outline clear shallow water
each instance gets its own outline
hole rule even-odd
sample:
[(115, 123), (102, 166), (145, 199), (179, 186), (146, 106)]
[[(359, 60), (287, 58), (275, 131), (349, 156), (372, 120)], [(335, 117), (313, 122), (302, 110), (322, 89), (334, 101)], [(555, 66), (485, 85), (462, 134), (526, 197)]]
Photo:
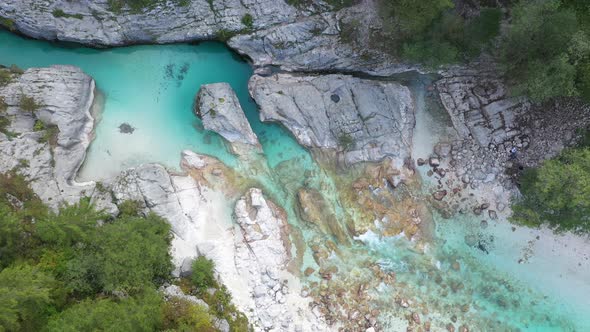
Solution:
[[(280, 126), (260, 123), (255, 105), (249, 98), (246, 84), (252, 69), (220, 44), (141, 46), (104, 50), (64, 46), (24, 39), (0, 30), (0, 64), (16, 64), (22, 68), (66, 64), (78, 66), (93, 77), (105, 98), (104, 110), (86, 163), (80, 175), (84, 179), (103, 179), (115, 175), (122, 169), (145, 162), (160, 162), (171, 168), (177, 168), (181, 150), (186, 149), (215, 156), (232, 167), (239, 167), (236, 159), (228, 153), (218, 135), (204, 131), (192, 111), (193, 98), (202, 83), (229, 82), (235, 90), (250, 122), (263, 146), (268, 170), (258, 176), (268, 194), (287, 211), (291, 223), (301, 228), (306, 244), (319, 234), (300, 222), (295, 211), (297, 190), (305, 185), (321, 190), (339, 218), (347, 213), (339, 204), (334, 181), (315, 164), (309, 154)], [(361, 253), (368, 248), (368, 257), (396, 272), (398, 281), (407, 283), (414, 297), (433, 304), (451, 314), (464, 304), (470, 304), (469, 315), (472, 322), (481, 322), (475, 330), (499, 331), (498, 326), (506, 324), (513, 330), (544, 331), (590, 331), (589, 317), (590, 304), (561, 283), (541, 278), (538, 285), (532, 284), (535, 273), (541, 273), (543, 269), (517, 270), (512, 263), (517, 255), (506, 250), (496, 250), (487, 255), (465, 245), (464, 238), (480, 221), (464, 219), (449, 221), (437, 220), (436, 245), (426, 254), (417, 253), (405, 238), (364, 237), (366, 246), (357, 247), (350, 253), (359, 254), (347, 264), (354, 264), (368, 258)], [(464, 287), (455, 292), (439, 285), (434, 275), (440, 275), (444, 284), (460, 281)], [(487, 232), (504, 239), (503, 245), (520, 240), (504, 230)], [(126, 121), (136, 129), (133, 134), (121, 134), (117, 126)], [(432, 141), (423, 136), (415, 150), (430, 151)], [(449, 269), (450, 257), (461, 260), (461, 272)], [(383, 289), (383, 308), (389, 307), (393, 301)], [(308, 249), (304, 256), (304, 266), (314, 265)], [(578, 285), (580, 292), (590, 295), (590, 285)], [(429, 132), (428, 126), (424, 126), (422, 132)]]
[[(292, 140), (280, 139), (285, 136), (280, 127), (261, 124), (257, 117), (255, 103), (248, 97), (247, 82), (252, 72), (250, 66), (221, 44), (210, 42), (197, 46), (193, 45), (139, 46), (102, 50), (59, 45), (22, 38), (0, 30), (0, 63), (17, 65), (22, 68), (37, 67), (64, 64), (77, 66), (95, 79), (98, 88), (105, 98), (104, 108), (96, 132), (96, 138), (92, 144), (86, 162), (80, 174), (81, 180), (110, 178), (126, 168), (147, 162), (160, 162), (171, 168), (178, 168), (181, 150), (186, 149), (215, 156), (230, 166), (236, 166), (236, 160), (225, 148), (221, 138), (216, 134), (203, 130), (200, 122), (193, 114), (192, 110), (194, 97), (202, 84), (221, 82), (230, 83), (236, 92), (246, 113), (264, 146), (272, 167), (284, 159), (306, 153)], [(121, 133), (118, 127), (123, 123), (129, 123), (136, 130), (131, 134)]]

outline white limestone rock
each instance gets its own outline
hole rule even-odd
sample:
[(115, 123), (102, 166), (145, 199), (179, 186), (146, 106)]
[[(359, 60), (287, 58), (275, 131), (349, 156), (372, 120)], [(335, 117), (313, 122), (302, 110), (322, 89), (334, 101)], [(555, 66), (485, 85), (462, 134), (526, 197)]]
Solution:
[(301, 145), (311, 148), (342, 150), (344, 159), (347, 165), (365, 161), (379, 161), (389, 157), (393, 159), (397, 167), (402, 166), (404, 159), (411, 156), (411, 140), (415, 124), (414, 103), (410, 90), (399, 83), (362, 79), (346, 75), (300, 76), (288, 74), (277, 74), (270, 77), (253, 76), (249, 83), (250, 93), (260, 107), (260, 116), (262, 121), (274, 121), (279, 122), (289, 129)]
[[(248, 28), (241, 21), (246, 14), (251, 15), (254, 29), (296, 20), (297, 9), (283, 1), (267, 0), (220, 0), (210, 1), (192, 0), (185, 6), (179, 6), (177, 1), (165, 1), (153, 7), (136, 12), (126, 7), (114, 13), (110, 8), (108, 0), (82, 0), (78, 1), (64, 0), (2, 0), (0, 4), (0, 16), (12, 20), (15, 28), (22, 33), (35, 38), (75, 42), (96, 46), (114, 46), (139, 43), (168, 43), (212, 39), (222, 30), (232, 33)], [(53, 15), (57, 9), (63, 11), (66, 15)]]
[(524, 98), (513, 97), (509, 96), (504, 83), (493, 63), (484, 62), (485, 65), (475, 64), (471, 67), (454, 67), (441, 73), (444, 77), (435, 83), (443, 106), (451, 118), (454, 127), (462, 139), (473, 137), (480, 146), (486, 147), (490, 144), (501, 144), (521, 134), (517, 118), (530, 108), (530, 103)]
[(302, 297), (298, 291), (291, 291), (288, 285), (291, 276), (286, 269), (291, 257), (290, 249), (291, 245), (288, 235), (288, 227), (285, 212), (273, 203), (265, 198), (260, 189), (251, 188), (236, 204), (234, 213), (239, 229), (235, 237), (236, 258), (235, 262), (238, 273), (246, 280), (254, 302), (253, 310), (255, 319), (254, 323), (258, 330), (275, 331), (293, 331), (297, 330), (314, 331), (328, 329), (318, 319), (314, 317), (308, 305), (308, 301)]
[(207, 309), (209, 308), (208, 304), (204, 301), (194, 296), (188, 295), (185, 294), (179, 286), (173, 285), (168, 285), (170, 286), (165, 286), (161, 287), (161, 290), (165, 296), (169, 298), (173, 297), (180, 298), (180, 299), (188, 301), (201, 306)]
[[(32, 68), (14, 78), (12, 82), (0, 89), (0, 94), (8, 106), (6, 113), (11, 122), (9, 130), (18, 136), (11, 139), (0, 133), (0, 172), (6, 172), (26, 162), (28, 166), (19, 168), (18, 172), (26, 177), (35, 193), (50, 206), (56, 208), (63, 202), (76, 203), (82, 196), (91, 194), (95, 183), (77, 183), (75, 179), (78, 171), (84, 160), (87, 149), (92, 139), (94, 120), (90, 113), (94, 98), (95, 83), (91, 78), (76, 67), (66, 66), (54, 66), (47, 68)], [(59, 129), (56, 146), (52, 147), (41, 138), (45, 131), (35, 132), (33, 128), (36, 120), (41, 121), (46, 127), (55, 126)], [(32, 113), (21, 110), (19, 106), (20, 100), (23, 95), (33, 98), (40, 108)]]
[(228, 83), (216, 83), (201, 86), (196, 98), (195, 105), (195, 111), (202, 120), (205, 129), (216, 132), (229, 142), (233, 153), (241, 154), (249, 150), (262, 151), (256, 135), (252, 130), (236, 95), (234, 91)]

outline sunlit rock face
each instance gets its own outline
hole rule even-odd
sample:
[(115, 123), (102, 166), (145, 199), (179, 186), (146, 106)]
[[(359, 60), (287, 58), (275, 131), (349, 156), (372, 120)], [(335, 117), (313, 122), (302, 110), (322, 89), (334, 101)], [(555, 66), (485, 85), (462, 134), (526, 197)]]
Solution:
[(251, 152), (262, 152), (258, 139), (250, 126), (238, 99), (234, 91), (228, 83), (216, 83), (201, 86), (195, 101), (195, 112), (202, 120), (205, 129), (216, 132), (224, 138), (230, 145), (230, 149), (234, 154), (241, 155)]
[(279, 74), (269, 77), (253, 76), (250, 81), (249, 88), (252, 96), (260, 106), (260, 116), (263, 121), (276, 121), (286, 126), (302, 145), (311, 148), (342, 151), (342, 159), (347, 165), (365, 161), (379, 161), (387, 157), (394, 159), (397, 166), (401, 166), (406, 158), (411, 156), (411, 138), (415, 122), (414, 113), (414, 104), (410, 90), (399, 83), (367, 80), (345, 75), (299, 76), (288, 74)]
[[(32, 0), (5, 0), (0, 3), (0, 16), (8, 18), (15, 23), (14, 28), (29, 36), (42, 39), (78, 42), (84, 44), (112, 46), (139, 43), (151, 43), (184, 42), (192, 40), (212, 39), (222, 30), (231, 33), (247, 28), (241, 21), (246, 14), (252, 15), (253, 27), (262, 27), (294, 20), (298, 11), (284, 1), (262, 0), (248, 1), (247, 4), (239, 0), (188, 1), (186, 6), (180, 6), (169, 2), (144, 10), (132, 10), (126, 7), (117, 10), (111, 7), (108, 0), (82, 1), (53, 0), (41, 2)], [(59, 15), (53, 14), (61, 10), (65, 14)], [(282, 13), (277, 15), (272, 13)]]
[[(31, 182), (31, 187), (41, 199), (52, 207), (56, 207), (62, 202), (76, 203), (85, 192), (93, 189), (93, 183), (81, 184), (75, 181), (76, 174), (83, 162), (91, 140), (94, 121), (90, 113), (94, 98), (94, 80), (77, 68), (68, 66), (54, 66), (47, 68), (35, 68), (13, 76), (13, 81), (0, 89), (0, 94), (7, 106), (6, 115), (10, 122), (8, 129), (15, 138), (0, 133), (0, 172), (6, 172), (15, 168)], [(20, 101), (24, 98), (32, 98), (37, 106), (32, 112), (22, 109)], [(47, 133), (50, 129), (54, 134)]]
[(517, 118), (529, 109), (530, 105), (526, 98), (519, 98), (510, 96), (502, 78), (493, 67), (487, 68), (480, 66), (474, 66), (473, 68), (465, 67), (459, 67), (443, 72), (443, 78), (435, 83), (442, 103), (449, 114), (454, 126), (461, 138), (467, 139), (471, 135), (481, 146), (486, 147), (490, 144), (501, 144), (521, 134)]

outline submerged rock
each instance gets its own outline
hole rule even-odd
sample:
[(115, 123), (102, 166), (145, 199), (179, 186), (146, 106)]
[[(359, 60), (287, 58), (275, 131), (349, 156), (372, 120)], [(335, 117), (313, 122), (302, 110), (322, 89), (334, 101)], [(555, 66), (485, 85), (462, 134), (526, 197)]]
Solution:
[(303, 220), (318, 227), (318, 228), (322, 233), (333, 237), (337, 240), (339, 244), (345, 244), (349, 243), (349, 238), (345, 228), (341, 225), (339, 221), (323, 196), (319, 191), (309, 188), (300, 188), (297, 196), (298, 200), (299, 212)]
[[(352, 164), (364, 161), (379, 161), (387, 157), (394, 159), (396, 166), (401, 167), (405, 159), (410, 157), (411, 141), (415, 121), (414, 114), (414, 103), (409, 89), (397, 83), (361, 79), (346, 75), (302, 76), (287, 74), (277, 74), (270, 77), (255, 76), (250, 80), (249, 87), (251, 94), (260, 107), (260, 116), (263, 121), (275, 121), (281, 123), (290, 130), (299, 143), (309, 148), (317, 148), (327, 150), (341, 150), (345, 164)], [(335, 103), (332, 97), (336, 93), (339, 97), (339, 102)]]
[(261, 150), (261, 148), (256, 135), (252, 130), (235, 93), (228, 83), (216, 83), (201, 86), (196, 98), (195, 112), (202, 119), (205, 129), (216, 132), (231, 144), (232, 151), (237, 154), (243, 153), (250, 149)]
[(127, 134), (132, 134), (135, 130), (136, 129), (129, 124), (127, 123), (123, 123), (118, 127), (120, 132), (120, 133)]

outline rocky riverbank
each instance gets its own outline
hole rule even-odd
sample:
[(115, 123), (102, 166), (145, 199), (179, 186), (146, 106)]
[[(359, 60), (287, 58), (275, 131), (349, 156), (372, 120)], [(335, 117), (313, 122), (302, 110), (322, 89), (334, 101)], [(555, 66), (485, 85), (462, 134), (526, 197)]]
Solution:
[[(41, 4), (33, 0), (9, 0), (0, 3), (0, 24), (11, 30), (34, 38), (78, 43), (95, 47), (108, 47), (135, 44), (174, 43), (221, 39), (238, 52), (251, 59), (255, 67), (278, 66), (287, 71), (329, 71), (362, 72), (383, 76), (410, 70), (412, 66), (400, 62), (370, 43), (370, 39), (380, 38), (374, 35), (381, 25), (375, 0), (365, 0), (357, 6), (336, 10), (324, 1), (315, 0), (299, 5), (291, 5), (284, 1), (257, 0), (245, 2), (237, 0), (189, 1), (183, 6), (172, 0), (138, 10), (125, 7), (115, 10), (107, 0), (71, 2), (66, 0), (50, 0)], [(352, 45), (351, 39), (362, 41), (363, 45)]]
[[(9, 123), (0, 135), (0, 173), (16, 169), (30, 182), (33, 189), (41, 199), (54, 208), (63, 203), (73, 203), (79, 201), (80, 197), (90, 194), (95, 186), (91, 183), (77, 183), (75, 179), (78, 171), (84, 160), (87, 149), (92, 139), (94, 120), (91, 115), (94, 98), (95, 88), (93, 79), (77, 68), (68, 66), (55, 66), (47, 68), (34, 68), (21, 73), (17, 70), (12, 70), (10, 83), (0, 87), (0, 95), (6, 108), (2, 113)], [(0, 69), (8, 72), (8, 69)]]
[[(100, 183), (76, 183), (75, 178), (78, 169), (82, 163), (93, 134), (93, 120), (89, 113), (94, 99), (94, 81), (77, 68), (66, 66), (56, 66), (48, 68), (29, 69), (23, 73), (12, 74), (12, 82), (0, 88), (0, 95), (7, 108), (0, 114), (10, 122), (0, 134), (0, 171), (21, 174), (29, 181), (34, 192), (46, 203), (55, 208), (67, 203), (75, 203), (84, 197), (89, 197), (96, 207), (115, 215), (119, 213), (119, 206), (129, 201), (137, 202), (139, 210), (146, 214), (152, 212), (170, 221), (174, 235), (173, 254), (177, 277), (185, 271), (191, 259), (198, 255), (205, 255), (215, 261), (219, 278), (227, 286), (239, 309), (246, 313), (252, 324), (259, 330), (277, 329), (286, 331), (327, 329), (319, 319), (312, 315), (305, 299), (301, 296), (297, 279), (286, 270), (291, 259), (289, 239), (287, 235), (286, 217), (279, 207), (264, 198), (260, 189), (249, 189), (242, 198), (237, 197), (243, 188), (231, 182), (236, 177), (232, 170), (213, 158), (187, 151), (183, 152), (182, 167), (186, 174), (175, 174), (156, 164), (148, 164), (126, 170), (114, 179)], [(24, 110), (23, 98), (33, 98), (36, 109)], [(234, 203), (238, 223), (234, 225), (231, 210)], [(56, 126), (60, 131), (52, 131), (50, 126)]]
[[(74, 182), (92, 135), (93, 118), (89, 115), (94, 89), (92, 79), (71, 66), (28, 70), (0, 90), (6, 102), (10, 124), (0, 138), (0, 171), (14, 170), (29, 179), (37, 195), (54, 207), (88, 195), (97, 206), (117, 215), (120, 204), (132, 199), (144, 213), (154, 212), (170, 221), (174, 233), (173, 254), (177, 275), (184, 274), (195, 255), (205, 255), (215, 261), (218, 275), (257, 330), (312, 331), (341, 327), (351, 331), (371, 331), (432, 328), (467, 331), (478, 322), (477, 307), (468, 305), (481, 284), (464, 285), (460, 258), (446, 257), (442, 262), (429, 255), (434, 226), (426, 205), (434, 206), (443, 216), (473, 215), (480, 219), (482, 228), (508, 216), (510, 200), (518, 192), (513, 180), (520, 167), (536, 165), (576, 140), (575, 129), (589, 125), (589, 108), (567, 99), (550, 105), (535, 105), (524, 98), (510, 97), (498, 69), (487, 60), (444, 70), (428, 90), (432, 105), (438, 105), (450, 123), (450, 135), (443, 137), (432, 135), (433, 145), (419, 155), (414, 136), (418, 123), (418, 95), (413, 88), (391, 81), (391, 75), (412, 68), (367, 45), (353, 46), (348, 41), (351, 33), (367, 33), (379, 25), (373, 0), (335, 12), (319, 0), (301, 9), (280, 1), (190, 1), (186, 7), (169, 2), (143, 11), (113, 13), (106, 0), (77, 2), (55, 0), (44, 2), (8, 0), (0, 3), (0, 15), (8, 27), (35, 38), (76, 42), (94, 46), (117, 46), (138, 43), (164, 43), (226, 38), (229, 46), (250, 58), (258, 74), (250, 78), (250, 93), (260, 107), (261, 120), (281, 123), (304, 146), (342, 168), (312, 172), (284, 162), (273, 170), (294, 194), (295, 217), (304, 221), (299, 229), (289, 228), (287, 211), (254, 180), (245, 178), (213, 158), (188, 151), (183, 152), (181, 175), (154, 163), (134, 167), (99, 185)], [(260, 145), (231, 89), (224, 85), (203, 86), (194, 105), (206, 128), (222, 135), (238, 155), (245, 145), (260, 153)], [(365, 248), (355, 244), (395, 246), (388, 242), (400, 238), (409, 254), (399, 262), (375, 261)], [(39, 107), (31, 113), (21, 111), (22, 95), (33, 98)], [(479, 237), (466, 236), (466, 245), (482, 251), (490, 250)], [(486, 276), (494, 291), (507, 287), (502, 279)], [(42, 139), (52, 125), (59, 128), (58, 136)], [(415, 285), (402, 277), (415, 274), (423, 276)], [(560, 115), (560, 108), (575, 110), (569, 118)], [(256, 170), (271, 179), (267, 165)], [(508, 152), (514, 147), (519, 150), (515, 159)], [(291, 73), (273, 73), (274, 67)], [(440, 300), (451, 293), (455, 300)], [(371, 74), (360, 78), (351, 73)]]

